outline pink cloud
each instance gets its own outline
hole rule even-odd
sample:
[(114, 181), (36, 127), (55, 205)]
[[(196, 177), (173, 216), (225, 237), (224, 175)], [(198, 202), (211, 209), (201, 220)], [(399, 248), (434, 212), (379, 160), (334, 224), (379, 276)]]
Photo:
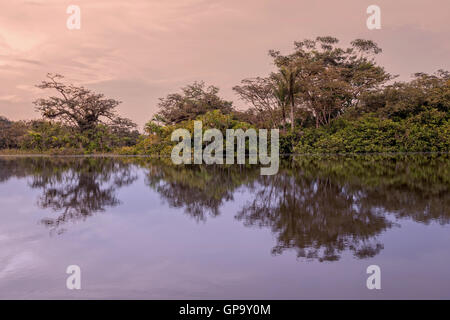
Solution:
[[(3, 0), (0, 24), (0, 97), (10, 97), (10, 99), (0, 99), (0, 114), (15, 119), (37, 117), (31, 102), (37, 97), (36, 91), (22, 89), (32, 87), (43, 79), (47, 72), (62, 73), (69, 80), (92, 88), (123, 101), (119, 111), (142, 125), (155, 111), (159, 97), (178, 90), (181, 86), (199, 79), (219, 86), (223, 95), (240, 105), (231, 88), (243, 78), (267, 74), (272, 67), (266, 51), (275, 48), (285, 52), (292, 48), (293, 41), (320, 35), (335, 35), (345, 43), (357, 37), (364, 37), (376, 40), (384, 51), (380, 61), (393, 73), (400, 73), (404, 78), (417, 71), (432, 72), (439, 68), (449, 69), (450, 48), (448, 43), (450, 2), (446, 0), (424, 1), (415, 0), (377, 1), (382, 11), (382, 30), (367, 31), (365, 9), (373, 2), (360, 0), (338, 1), (251, 0), (247, 1), (228, 0), (136, 1), (107, 0), (41, 1), (8, 2)], [(66, 25), (66, 8), (70, 3), (81, 6), (82, 30), (67, 30)]]

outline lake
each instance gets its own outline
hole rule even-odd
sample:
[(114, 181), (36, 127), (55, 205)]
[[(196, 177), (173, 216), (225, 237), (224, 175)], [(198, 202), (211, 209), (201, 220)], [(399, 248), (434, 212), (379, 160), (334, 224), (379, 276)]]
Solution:
[[(117, 299), (381, 299), (450, 298), (450, 156), (445, 154), (406, 154), (402, 155), (346, 155), (300, 156), (282, 162), (278, 175), (262, 176), (257, 166), (243, 165), (222, 166), (206, 165), (175, 166), (167, 161), (140, 157), (0, 157), (0, 299)], [(77, 264), (81, 270), (81, 290), (68, 290), (66, 267)], [(375, 264), (381, 269), (381, 290), (366, 288), (367, 268)]]

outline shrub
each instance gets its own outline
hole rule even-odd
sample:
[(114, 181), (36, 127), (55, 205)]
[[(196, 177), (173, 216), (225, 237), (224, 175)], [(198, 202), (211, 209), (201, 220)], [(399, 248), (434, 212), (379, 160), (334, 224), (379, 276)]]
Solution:
[(365, 115), (358, 119), (350, 120), (344, 118), (336, 119), (329, 125), (317, 129), (313, 128), (306, 129), (301, 136), (300, 140), (294, 149), (295, 153), (360, 153), (383, 152), (448, 152), (450, 142), (448, 114), (435, 110), (427, 110), (413, 117), (396, 122), (390, 119), (379, 118), (372, 114)]

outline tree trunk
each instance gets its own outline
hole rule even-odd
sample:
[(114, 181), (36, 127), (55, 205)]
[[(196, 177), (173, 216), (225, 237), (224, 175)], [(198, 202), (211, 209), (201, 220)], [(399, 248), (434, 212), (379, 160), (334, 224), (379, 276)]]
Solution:
[(291, 108), (290, 112), (291, 124), (291, 130), (293, 133), (294, 129), (294, 107), (295, 103), (293, 95), (291, 98)]

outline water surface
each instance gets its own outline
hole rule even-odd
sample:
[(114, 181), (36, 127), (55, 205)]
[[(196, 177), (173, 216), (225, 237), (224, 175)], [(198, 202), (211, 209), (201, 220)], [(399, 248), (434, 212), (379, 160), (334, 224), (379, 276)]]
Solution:
[[(367, 155), (363, 156), (305, 156), (284, 162), (277, 176), (261, 176), (259, 168), (252, 166), (176, 166), (147, 158), (89, 157), (0, 157), (0, 299), (62, 298), (213, 299), (253, 299), (368, 298), (450, 298), (450, 168), (448, 155)], [(66, 289), (66, 267), (75, 264), (82, 269), (82, 290)], [(366, 268), (374, 264), (380, 266), (382, 273), (382, 290), (368, 290)]]

